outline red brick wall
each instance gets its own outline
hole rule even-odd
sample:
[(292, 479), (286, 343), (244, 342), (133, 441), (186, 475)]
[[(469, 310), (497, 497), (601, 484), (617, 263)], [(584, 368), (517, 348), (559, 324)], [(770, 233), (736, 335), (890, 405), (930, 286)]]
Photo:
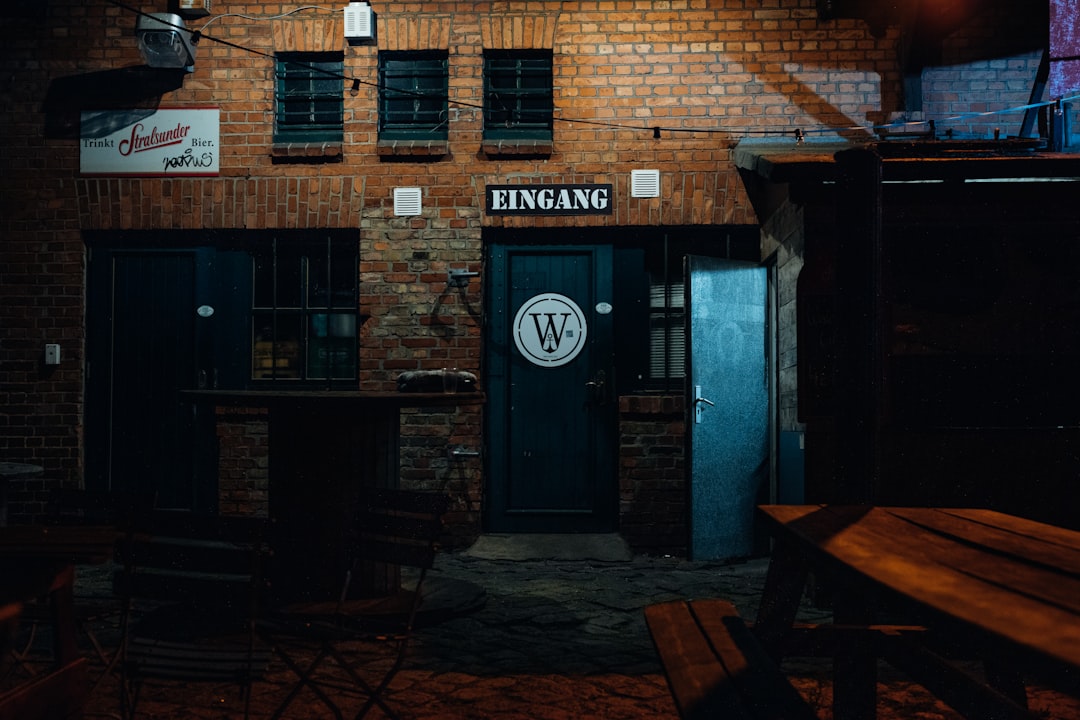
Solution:
[(218, 408), (216, 424), (220, 455), (218, 470), (220, 511), (227, 514), (252, 514), (265, 516), (268, 510), (269, 467), (268, 412), (262, 408)]
[(619, 402), (619, 456), (620, 532), (636, 551), (657, 554), (685, 555), (687, 547), (687, 490), (685, 474), (685, 423), (683, 398), (679, 396), (623, 396)]
[[(355, 228), (360, 236), (362, 311), (371, 316), (360, 334), (362, 387), (388, 390), (400, 371), (455, 366), (482, 374), (482, 282), (474, 279), (463, 292), (447, 291), (447, 268), (483, 271), (483, 229), (490, 227), (749, 225), (757, 222), (729, 154), (741, 138), (866, 125), (898, 109), (900, 73), (896, 56), (898, 29), (874, 38), (860, 20), (818, 21), (815, 0), (715, 0), (536, 2), (377, 2), (379, 46), (348, 46), (342, 38), (340, 3), (329, 13), (306, 10), (275, 20), (247, 20), (238, 15), (270, 16), (302, 6), (219, 0), (212, 19), (189, 20), (189, 28), (206, 28), (193, 71), (174, 90), (149, 92), (127, 68), (141, 65), (133, 36), (134, 14), (104, 0), (53, 0), (0, 9), (0, 164), (0, 457), (45, 465), (45, 482), (82, 482), (84, 295), (85, 252), (82, 231)], [(157, 106), (215, 106), (221, 109), (221, 173), (213, 179), (88, 178), (79, 176), (79, 111)], [(273, 53), (279, 50), (343, 50), (346, 76), (364, 80), (356, 97), (345, 92), (345, 143), (332, 162), (284, 161), (272, 149)], [(376, 73), (378, 49), (448, 48), (451, 68), (448, 155), (435, 159), (383, 160), (376, 146)], [(557, 119), (550, 158), (493, 156), (481, 140), (482, 52), (484, 48), (553, 48)], [(481, 461), (470, 456), (450, 461), (446, 446), (481, 450), (481, 408), (464, 408), (455, 413), (407, 414), (402, 439), (402, 473), (414, 484), (439, 484), (449, 474), (458, 498), (457, 518), (475, 528), (482, 503)], [(535, 218), (485, 216), (482, 199), (488, 182), (612, 182), (615, 194), (611, 216)], [(223, 449), (238, 453), (222, 466), (226, 504), (244, 505), (243, 489), (260, 490), (256, 451), (232, 434), (236, 426), (251, 427), (247, 418), (232, 421), (221, 437)], [(648, 529), (637, 520), (657, 491), (626, 475), (624, 482), (624, 526), (638, 538)], [(629, 198), (629, 171), (646, 167), (662, 171), (662, 198)], [(425, 209), (421, 217), (393, 217), (392, 189), (401, 186), (420, 186)], [(40, 365), (45, 342), (60, 342), (63, 362), (51, 372)], [(102, 91), (89, 98), (78, 89), (99, 78)], [(161, 12), (168, 3), (149, 3), (138, 7)]]

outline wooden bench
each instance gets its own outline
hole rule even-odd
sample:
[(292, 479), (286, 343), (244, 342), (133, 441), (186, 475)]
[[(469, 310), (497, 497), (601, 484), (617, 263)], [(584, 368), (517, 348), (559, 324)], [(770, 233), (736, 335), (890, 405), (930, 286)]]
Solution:
[(681, 718), (688, 720), (722, 718), (726, 720), (817, 720), (816, 714), (802, 698), (754, 636), (732, 603), (721, 599), (675, 600), (645, 607), (645, 618)]

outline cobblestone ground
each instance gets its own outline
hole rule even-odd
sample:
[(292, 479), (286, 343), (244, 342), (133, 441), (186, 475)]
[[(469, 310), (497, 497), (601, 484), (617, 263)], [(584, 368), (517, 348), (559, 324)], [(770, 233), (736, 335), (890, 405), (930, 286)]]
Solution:
[[(642, 608), (649, 603), (682, 597), (723, 596), (732, 599), (746, 617), (753, 617), (765, 574), (766, 560), (734, 564), (694, 563), (671, 558), (637, 558), (629, 562), (482, 560), (459, 554), (442, 555), (432, 579), (464, 593), (478, 593), (483, 603), (468, 603), (470, 611), (420, 629), (407, 665), (394, 680), (389, 702), (402, 717), (423, 720), (545, 720), (646, 718), (664, 720), (677, 716), (643, 621)], [(235, 687), (147, 685), (139, 704), (139, 717), (148, 720), (229, 720), (242, 717), (243, 704)], [(879, 717), (885, 720), (953, 720), (959, 716), (895, 672), (881, 670)], [(785, 669), (822, 720), (831, 720), (828, 666), (820, 661), (799, 660), (786, 662)], [(251, 718), (269, 718), (295, 679), (282, 664), (272, 664), (265, 680), (254, 685)], [(1031, 708), (1044, 717), (1071, 720), (1080, 719), (1080, 701), (1037, 690), (1031, 696)], [(90, 698), (88, 718), (116, 717), (118, 686), (108, 677)], [(291, 720), (319, 720), (335, 716), (306, 690), (283, 716)], [(342, 683), (330, 691), (346, 718), (351, 718), (364, 701)], [(820, 621), (829, 616), (806, 605), (799, 620)], [(382, 670), (386, 661), (372, 661), (363, 667), (367, 672)], [(107, 642), (111, 629), (102, 624), (98, 632)], [(367, 717), (385, 717), (377, 707)], [(93, 587), (93, 575), (83, 581)]]

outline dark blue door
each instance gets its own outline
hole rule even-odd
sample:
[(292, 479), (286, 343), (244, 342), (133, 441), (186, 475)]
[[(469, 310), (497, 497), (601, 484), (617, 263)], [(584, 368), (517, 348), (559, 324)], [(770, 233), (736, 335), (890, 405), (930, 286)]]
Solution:
[(246, 253), (222, 253), (210, 248), (150, 250), (91, 247), (88, 266), (87, 377), (85, 420), (86, 487), (156, 494), (158, 506), (206, 510), (217, 507), (217, 446), (211, 409), (183, 397), (182, 390), (228, 385), (236, 381), (235, 372), (249, 363), (250, 331), (245, 331), (250, 299), (250, 260)]
[(615, 530), (617, 501), (616, 478), (616, 411), (613, 358), (612, 260), (610, 246), (554, 247), (492, 245), (489, 256), (488, 333), (486, 338), (485, 375), (487, 393), (488, 483), (486, 530), (497, 532), (609, 532)]

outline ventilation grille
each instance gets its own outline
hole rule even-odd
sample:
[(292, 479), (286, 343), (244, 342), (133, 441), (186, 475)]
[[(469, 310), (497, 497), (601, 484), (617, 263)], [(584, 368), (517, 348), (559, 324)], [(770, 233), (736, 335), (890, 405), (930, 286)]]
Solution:
[(419, 216), (422, 212), (422, 197), (420, 188), (410, 187), (406, 188), (394, 188), (394, 214), (397, 216)]
[(650, 198), (659, 197), (660, 191), (660, 174), (658, 170), (631, 170), (631, 196), (635, 198)]
[(373, 39), (372, 8), (365, 2), (350, 2), (344, 11), (344, 38), (359, 39)]

